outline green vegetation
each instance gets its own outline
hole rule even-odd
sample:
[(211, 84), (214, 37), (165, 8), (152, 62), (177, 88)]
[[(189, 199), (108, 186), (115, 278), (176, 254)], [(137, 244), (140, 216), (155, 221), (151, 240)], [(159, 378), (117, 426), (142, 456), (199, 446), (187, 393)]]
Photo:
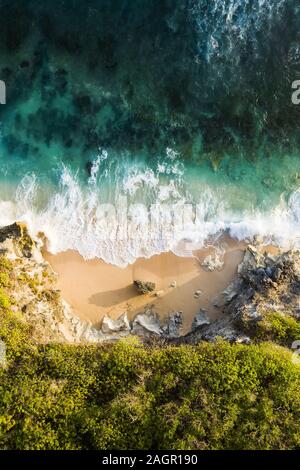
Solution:
[(9, 308), (11, 303), (10, 300), (9, 296), (6, 294), (5, 289), (10, 286), (10, 276), (12, 269), (12, 265), (10, 261), (4, 256), (0, 254), (0, 311), (1, 309), (5, 310)]
[(13, 270), (13, 266), (10, 260), (7, 259), (4, 255), (0, 255), (0, 271), (5, 274), (9, 273)]
[(1, 308), (0, 335), (7, 345), (7, 367), (0, 369), (0, 448), (5, 449), (263, 449), (292, 449), (300, 446), (300, 380), (299, 367), (291, 362), (291, 353), (283, 348), (269, 343), (252, 346), (230, 345), (224, 341), (214, 344), (203, 343), (197, 346), (163, 347), (155, 346), (147, 348), (132, 340), (109, 346), (34, 345), (30, 340), (30, 332), (20, 316)]
[(19, 275), (17, 280), (18, 280), (19, 283), (25, 284), (30, 287), (31, 291), (32, 289), (33, 294), (37, 295), (39, 293), (39, 289), (38, 288), (42, 285), (36, 277), (32, 277), (25, 272), (21, 272), (23, 273)]
[(256, 336), (260, 339), (273, 341), (284, 346), (291, 347), (292, 343), (300, 339), (300, 322), (294, 318), (290, 316), (272, 312), (273, 313), (265, 313), (263, 320), (259, 322)]
[(11, 286), (10, 285), (10, 282), (8, 274), (5, 272), (0, 272), (0, 286), (7, 287)]
[(8, 309), (10, 306), (10, 300), (8, 296), (3, 292), (1, 288), (0, 289), (0, 308), (4, 309)]
[[(103, 346), (54, 344), (38, 345), (32, 339), (32, 332), (22, 316), (11, 309), (8, 289), (2, 283), (0, 293), (0, 339), (6, 343), (7, 359), (0, 367), (0, 449), (296, 449), (300, 447), (300, 366), (293, 363), (290, 350), (270, 342), (266, 342), (249, 346), (233, 345), (223, 341), (212, 344), (203, 342), (199, 345), (163, 346), (156, 344), (145, 346), (133, 338), (116, 344)], [(259, 326), (261, 337), (279, 340), (283, 343), (298, 335), (299, 325), (289, 318), (269, 316), (267, 321)], [(0, 257), (1, 273), (9, 274), (10, 266)], [(6, 276), (0, 278), (6, 285)]]

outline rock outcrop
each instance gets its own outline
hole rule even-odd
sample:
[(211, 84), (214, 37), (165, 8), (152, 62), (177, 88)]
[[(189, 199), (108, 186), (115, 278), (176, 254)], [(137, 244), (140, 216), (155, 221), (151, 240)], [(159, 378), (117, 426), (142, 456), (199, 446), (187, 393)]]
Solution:
[(130, 332), (131, 329), (130, 324), (128, 320), (127, 313), (124, 313), (116, 320), (111, 319), (109, 316), (105, 315), (102, 321), (102, 326), (101, 328), (103, 333), (106, 334), (123, 333)]
[(198, 329), (200, 327), (211, 324), (211, 321), (206, 310), (201, 309), (199, 313), (195, 316), (192, 326), (192, 331), (194, 331)]
[(170, 313), (167, 324), (163, 327), (163, 332), (164, 336), (171, 339), (173, 338), (177, 338), (181, 336), (181, 330), (183, 322), (183, 312), (175, 312), (171, 314)]
[(222, 317), (213, 322), (201, 321), (202, 317), (197, 316), (194, 322), (192, 330), (186, 337), (181, 339), (184, 342), (215, 341), (218, 336), (232, 342), (249, 343), (255, 335), (258, 323), (262, 321), (268, 312), (280, 312), (284, 315), (288, 315), (299, 319), (300, 315), (300, 251), (294, 251), (280, 252), (276, 255), (271, 255), (267, 252), (263, 253), (255, 247), (250, 245), (246, 250), (243, 262), (239, 266), (237, 275), (232, 283), (221, 294), (215, 302), (222, 312)]
[[(39, 246), (30, 236), (24, 224), (16, 223), (8, 227), (0, 228), (0, 258), (10, 263), (9, 293), (13, 300), (12, 309), (21, 313), (32, 328), (32, 335), (37, 342), (43, 343), (54, 341), (75, 343), (111, 341), (115, 341), (130, 335), (138, 336), (145, 340), (157, 338), (176, 343), (196, 343), (200, 341), (215, 341), (219, 336), (231, 342), (249, 343), (255, 335), (257, 326), (264, 318), (267, 312), (278, 312), (300, 320), (300, 251), (280, 252), (274, 256), (262, 252), (253, 246), (248, 246), (243, 261), (233, 282), (215, 300), (222, 314), (217, 320), (212, 321), (204, 309), (195, 316), (190, 333), (182, 335), (183, 312), (173, 312), (163, 324), (152, 307), (139, 314), (130, 322), (125, 311), (117, 320), (105, 316), (99, 329), (75, 316), (70, 307), (62, 298), (56, 287), (56, 275), (49, 264), (44, 261)], [(155, 284), (135, 281), (135, 285), (140, 292), (146, 293), (155, 291)]]
[(138, 280), (134, 280), (134, 285), (137, 291), (142, 294), (146, 294), (154, 292), (156, 287), (155, 283), (150, 282), (146, 282)]
[[(31, 238), (25, 225), (20, 223), (16, 223), (0, 229), (0, 256), (8, 261), (11, 267), (9, 293), (13, 301), (12, 309), (21, 312), (26, 322), (31, 325), (33, 338), (39, 343), (56, 342), (81, 343), (90, 342), (116, 341), (129, 335), (135, 335), (145, 339), (155, 336), (166, 338), (174, 338), (179, 336), (182, 322), (181, 313), (171, 314), (166, 324), (162, 325), (157, 314), (150, 308), (140, 313), (130, 322), (125, 311), (118, 319), (113, 319), (108, 316), (104, 316), (101, 327), (97, 328), (89, 323), (81, 320), (73, 313), (69, 305), (62, 299), (60, 291), (56, 287), (57, 278), (50, 265), (44, 261), (38, 244)], [(152, 292), (156, 285), (148, 283), (137, 282), (139, 289), (144, 292)]]
[(25, 224), (17, 223), (0, 229), (0, 256), (5, 265), (9, 267), (9, 280), (7, 288), (10, 296), (13, 300), (12, 310), (21, 312), (27, 322), (32, 328), (32, 334), (34, 339), (41, 343), (52, 341), (71, 341), (73, 338), (72, 326), (65, 314), (65, 305), (56, 286), (56, 277), (49, 264), (44, 261), (39, 248), (29, 235)]

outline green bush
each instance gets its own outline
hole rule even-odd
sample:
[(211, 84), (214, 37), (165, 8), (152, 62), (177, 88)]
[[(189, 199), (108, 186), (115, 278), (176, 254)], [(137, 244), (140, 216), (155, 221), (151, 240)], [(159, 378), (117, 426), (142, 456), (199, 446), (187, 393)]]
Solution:
[(0, 254), (0, 272), (11, 272), (13, 270), (13, 266), (12, 262), (5, 257), (5, 256)]
[[(300, 366), (293, 363), (291, 351), (271, 342), (251, 345), (231, 345), (223, 340), (213, 344), (203, 342), (198, 345), (164, 346), (144, 346), (133, 338), (111, 345), (77, 345), (58, 344), (36, 345), (31, 338), (31, 330), (21, 314), (11, 311), (9, 297), (3, 288), (0, 292), (0, 338), (6, 345), (7, 355), (5, 366), (0, 365), (0, 449), (158, 449), (300, 449)], [(292, 318), (269, 314), (260, 325), (258, 332), (262, 337), (288, 344), (292, 339), (299, 339), (299, 324)], [(10, 268), (7, 264), (3, 272)]]
[(265, 340), (273, 341), (285, 346), (291, 347), (292, 343), (297, 340), (300, 340), (300, 322), (294, 318), (290, 316), (277, 313), (268, 313), (264, 315), (264, 319), (258, 323), (257, 338)]
[(146, 347), (132, 340), (104, 346), (81, 346), (57, 344), (38, 346), (31, 343), (30, 334), (19, 317), (7, 312), (1, 316), (0, 337), (6, 341), (8, 352), (8, 366), (0, 371), (0, 449), (294, 449), (300, 446), (299, 416), (300, 412), (300, 367), (292, 363), (290, 351), (270, 343), (249, 346), (231, 345), (222, 341), (215, 344), (203, 343), (196, 346)]
[(8, 287), (10, 286), (10, 282), (9, 275), (5, 272), (0, 272), (0, 286), (3, 287)]
[(8, 309), (10, 306), (10, 299), (4, 292), (0, 287), (0, 309)]

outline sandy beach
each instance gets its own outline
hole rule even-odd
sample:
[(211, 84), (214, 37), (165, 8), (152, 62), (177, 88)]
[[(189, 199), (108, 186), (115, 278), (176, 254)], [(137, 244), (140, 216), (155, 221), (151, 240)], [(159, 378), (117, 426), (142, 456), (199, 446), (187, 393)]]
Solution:
[[(64, 298), (80, 318), (100, 326), (102, 318), (106, 314), (115, 319), (126, 311), (130, 319), (152, 305), (163, 321), (171, 312), (182, 311), (184, 315), (183, 330), (187, 331), (190, 327), (194, 317), (201, 309), (206, 309), (211, 318), (217, 318), (221, 311), (214, 306), (215, 299), (228, 285), (233, 278), (242, 259), (245, 247), (245, 243), (239, 243), (230, 239), (226, 239), (223, 267), (211, 272), (201, 265), (209, 255), (215, 254), (212, 247), (194, 253), (195, 258), (179, 257), (172, 253), (166, 253), (147, 259), (139, 259), (133, 264), (124, 269), (108, 264), (101, 260), (85, 261), (76, 251), (69, 251), (55, 255), (45, 251), (44, 256), (58, 275), (58, 287), (61, 291)], [(133, 285), (133, 280), (150, 281), (156, 283), (156, 289), (155, 293), (144, 295), (139, 294)]]

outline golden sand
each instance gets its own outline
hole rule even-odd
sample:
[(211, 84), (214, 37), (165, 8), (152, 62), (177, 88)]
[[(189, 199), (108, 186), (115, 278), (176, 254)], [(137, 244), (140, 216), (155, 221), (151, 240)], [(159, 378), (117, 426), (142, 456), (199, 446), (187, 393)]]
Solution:
[[(45, 252), (44, 256), (58, 275), (58, 287), (62, 292), (62, 296), (70, 305), (75, 313), (83, 320), (87, 320), (96, 325), (100, 325), (102, 318), (106, 314), (115, 319), (126, 311), (130, 320), (138, 313), (144, 311), (145, 307), (153, 306), (162, 320), (174, 311), (182, 311), (184, 315), (184, 330), (189, 329), (195, 315), (202, 309), (206, 309), (211, 318), (215, 318), (221, 313), (214, 305), (214, 300), (229, 284), (236, 274), (238, 265), (242, 260), (246, 245), (226, 238), (226, 249), (223, 268), (218, 271), (209, 272), (201, 266), (202, 261), (214, 250), (210, 248), (194, 253), (195, 257), (179, 257), (171, 253), (160, 254), (149, 259), (139, 259), (132, 265), (125, 268), (121, 268), (108, 264), (101, 260), (86, 261), (77, 252), (69, 251), (55, 255)], [(133, 285), (133, 280), (151, 281), (156, 284), (156, 293), (144, 295), (139, 294)], [(201, 295), (195, 295), (196, 291), (201, 291)]]

